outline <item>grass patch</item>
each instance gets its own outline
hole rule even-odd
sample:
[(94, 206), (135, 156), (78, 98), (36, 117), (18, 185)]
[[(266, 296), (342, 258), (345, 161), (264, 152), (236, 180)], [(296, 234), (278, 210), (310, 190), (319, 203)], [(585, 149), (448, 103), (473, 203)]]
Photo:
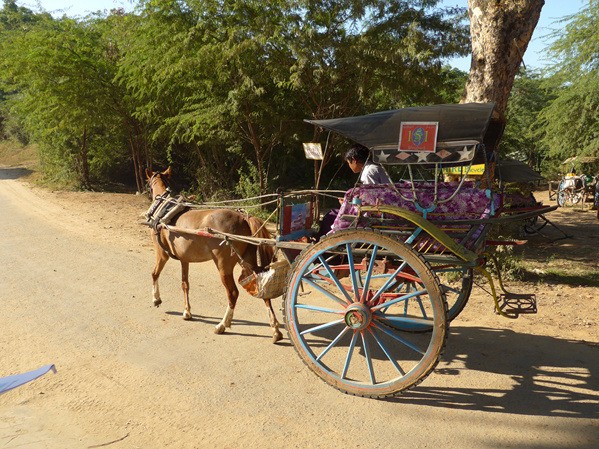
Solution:
[(38, 169), (39, 165), (39, 158), (36, 147), (33, 145), (24, 146), (12, 141), (0, 141), (0, 164), (11, 167), (25, 167), (34, 171)]

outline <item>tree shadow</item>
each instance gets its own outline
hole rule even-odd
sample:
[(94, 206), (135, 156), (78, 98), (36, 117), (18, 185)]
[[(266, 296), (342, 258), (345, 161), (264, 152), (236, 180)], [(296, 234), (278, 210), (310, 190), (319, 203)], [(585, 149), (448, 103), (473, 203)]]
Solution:
[[(509, 330), (472, 327), (452, 327), (445, 354), (433, 375), (458, 376), (462, 371), (475, 370), (507, 376), (513, 381), (512, 389), (490, 388), (440, 388), (422, 386), (390, 401), (405, 402), (428, 406), (526, 415), (579, 418), (599, 418), (599, 343), (593, 343), (520, 333)], [(461, 366), (454, 369), (451, 365)]]
[(20, 167), (12, 167), (10, 168), (0, 168), (0, 180), (14, 180), (32, 175), (33, 171), (29, 169)]

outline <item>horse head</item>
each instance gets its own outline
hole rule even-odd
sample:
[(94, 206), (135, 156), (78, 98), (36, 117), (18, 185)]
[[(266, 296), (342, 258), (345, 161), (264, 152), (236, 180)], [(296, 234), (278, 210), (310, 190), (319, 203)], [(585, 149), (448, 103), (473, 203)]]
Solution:
[(169, 184), (172, 172), (170, 166), (163, 172), (153, 172), (146, 168), (146, 177), (147, 181), (150, 191), (152, 200), (158, 196), (164, 194), (169, 188)]

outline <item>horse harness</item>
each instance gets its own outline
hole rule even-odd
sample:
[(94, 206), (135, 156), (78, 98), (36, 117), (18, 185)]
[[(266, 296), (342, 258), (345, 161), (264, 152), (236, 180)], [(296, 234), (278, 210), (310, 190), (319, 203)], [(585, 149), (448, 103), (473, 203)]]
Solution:
[[(167, 254), (171, 258), (175, 260), (180, 260), (163, 241), (160, 234), (161, 229), (175, 221), (177, 217), (190, 209), (190, 207), (186, 202), (184, 196), (180, 195), (176, 197), (172, 197), (169, 187), (163, 194), (155, 196), (153, 203), (145, 214), (145, 224), (153, 229), (157, 241), (160, 246)], [(232, 252), (236, 254), (242, 267), (252, 269), (239, 252), (235, 246), (231, 243), (229, 238), (224, 237), (222, 243), (230, 246)], [(217, 238), (216, 236), (207, 234), (206, 237)], [(154, 177), (152, 177), (149, 181), (150, 187)]]

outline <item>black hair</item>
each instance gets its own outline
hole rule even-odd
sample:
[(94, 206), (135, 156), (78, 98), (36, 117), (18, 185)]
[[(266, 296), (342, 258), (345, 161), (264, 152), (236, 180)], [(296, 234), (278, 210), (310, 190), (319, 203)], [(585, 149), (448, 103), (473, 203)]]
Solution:
[(365, 163), (370, 156), (370, 150), (366, 147), (360, 144), (354, 144), (345, 154), (345, 161), (355, 160), (361, 163)]

